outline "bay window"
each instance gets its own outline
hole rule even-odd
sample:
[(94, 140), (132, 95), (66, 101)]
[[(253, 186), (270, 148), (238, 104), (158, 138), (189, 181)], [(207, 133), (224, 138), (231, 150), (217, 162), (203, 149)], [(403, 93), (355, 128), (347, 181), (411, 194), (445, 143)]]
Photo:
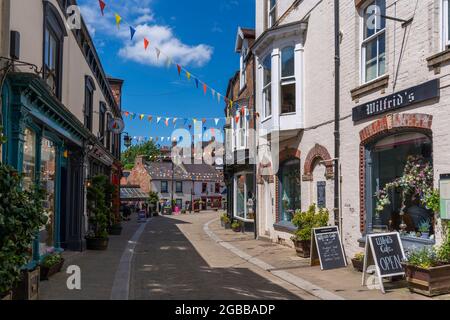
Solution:
[(442, 7), (442, 36), (443, 42), (442, 40), (444, 50), (450, 47), (450, 0), (443, 0)]
[(292, 113), (296, 112), (296, 89), (295, 66), (295, 52), (294, 47), (285, 47), (281, 52), (281, 82), (280, 80), (281, 88), (281, 114)]
[(363, 33), (361, 51), (362, 56), (361, 61), (362, 79), (364, 83), (371, 81), (385, 74), (386, 62), (386, 20), (384, 16), (386, 15), (386, 4), (385, 0), (375, 0), (368, 3), (366, 7), (363, 10)]
[(263, 69), (263, 104), (264, 118), (268, 118), (273, 115), (272, 114), (272, 102), (271, 104), (272, 96), (272, 90), (271, 86), (272, 82), (272, 74), (271, 67), (272, 69), (271, 55), (269, 54), (264, 60), (262, 65)]

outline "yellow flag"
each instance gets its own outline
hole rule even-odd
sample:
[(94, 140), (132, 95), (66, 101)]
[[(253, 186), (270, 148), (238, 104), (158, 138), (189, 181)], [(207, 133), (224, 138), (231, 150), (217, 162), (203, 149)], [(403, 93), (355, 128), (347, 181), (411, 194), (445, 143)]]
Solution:
[(115, 15), (116, 23), (116, 24), (118, 28), (120, 27), (120, 23), (122, 19), (121, 16), (116, 13)]
[(190, 80), (191, 76), (190, 72), (186, 72), (187, 79)]
[(140, 115), (140, 120), (142, 121), (144, 119), (145, 115), (141, 114), (143, 115)]

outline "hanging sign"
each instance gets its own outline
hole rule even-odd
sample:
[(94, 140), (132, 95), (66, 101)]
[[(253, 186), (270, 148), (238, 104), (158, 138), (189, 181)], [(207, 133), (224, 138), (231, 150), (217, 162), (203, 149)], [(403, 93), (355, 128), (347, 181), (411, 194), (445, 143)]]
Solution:
[(440, 208), (441, 218), (444, 220), (450, 220), (450, 174), (444, 174), (440, 176)]
[(347, 267), (347, 262), (340, 236), (338, 227), (326, 227), (324, 228), (317, 228), (312, 230), (311, 255), (311, 266), (315, 266), (320, 264), (322, 270), (329, 270)]
[(112, 133), (116, 134), (120, 134), (124, 131), (125, 127), (124, 121), (122, 119), (118, 118), (114, 119), (112, 119), (108, 124), (108, 128)]
[(382, 114), (390, 112), (394, 110), (402, 108), (428, 100), (439, 97), (439, 88), (440, 84), (439, 79), (436, 79), (422, 84), (390, 95), (364, 104), (356, 107), (353, 110), (353, 121), (356, 122)]
[[(366, 286), (366, 279), (369, 271), (375, 271), (375, 276), (378, 280), (378, 285), (383, 293), (385, 293), (383, 281), (384, 278), (389, 278), (397, 276), (404, 276), (405, 274), (402, 263), (406, 261), (406, 257), (401, 240), (400, 235), (398, 232), (390, 233), (368, 235), (367, 238), (365, 253), (362, 285)], [(374, 267), (375, 270), (371, 269)]]

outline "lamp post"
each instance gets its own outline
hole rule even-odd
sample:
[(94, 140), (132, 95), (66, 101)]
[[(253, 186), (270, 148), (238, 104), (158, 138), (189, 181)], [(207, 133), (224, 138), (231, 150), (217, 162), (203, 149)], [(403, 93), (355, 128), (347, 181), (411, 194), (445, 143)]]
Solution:
[(124, 137), (124, 144), (126, 148), (129, 148), (132, 144), (132, 138), (130, 137), (128, 132), (124, 132), (125, 136)]

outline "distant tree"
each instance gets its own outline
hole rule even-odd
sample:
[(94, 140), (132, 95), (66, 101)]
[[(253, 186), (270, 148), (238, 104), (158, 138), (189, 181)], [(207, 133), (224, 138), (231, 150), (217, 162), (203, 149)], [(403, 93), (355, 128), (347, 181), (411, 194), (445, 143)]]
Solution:
[(136, 157), (141, 156), (145, 156), (150, 159), (161, 156), (160, 146), (155, 144), (153, 141), (149, 141), (136, 145), (132, 146), (122, 153), (121, 157), (123, 165), (126, 170), (131, 170), (134, 166)]

